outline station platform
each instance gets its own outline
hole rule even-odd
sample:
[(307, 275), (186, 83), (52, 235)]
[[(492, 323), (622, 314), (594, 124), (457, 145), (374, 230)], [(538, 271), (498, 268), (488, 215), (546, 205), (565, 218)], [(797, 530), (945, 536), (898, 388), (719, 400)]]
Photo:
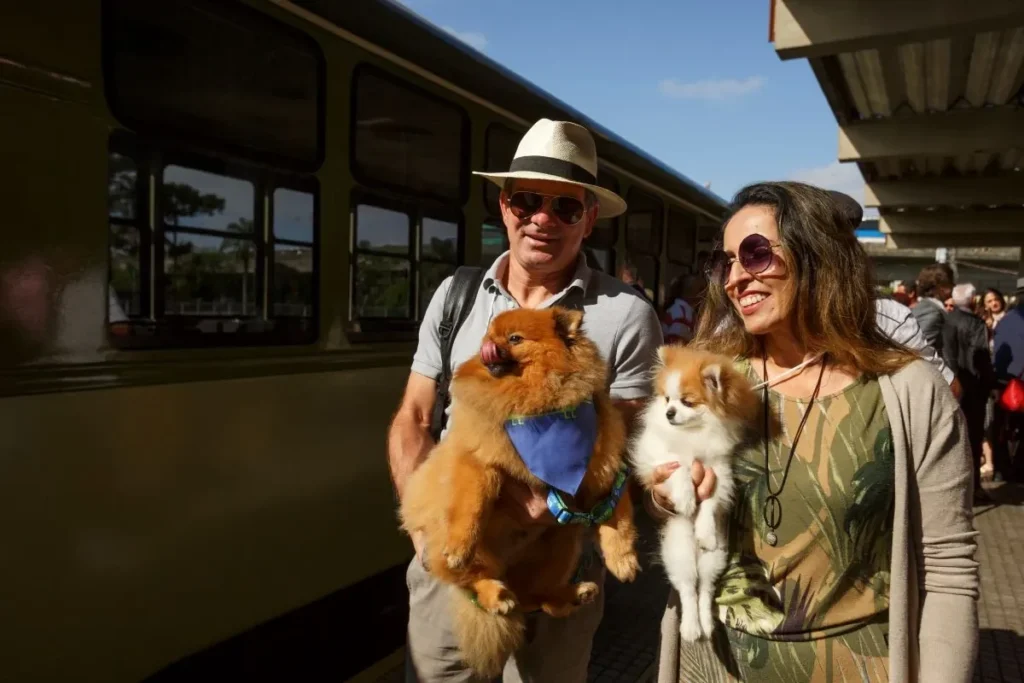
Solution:
[[(979, 604), (980, 634), (979, 654), (974, 677), (975, 683), (1024, 683), (1024, 484), (986, 484), (994, 503), (975, 507), (976, 528), (980, 531), (978, 560), (981, 564), (981, 596)], [(640, 515), (643, 528), (641, 548), (644, 570), (633, 584), (622, 585), (609, 576), (604, 618), (594, 640), (588, 683), (648, 683), (656, 674), (659, 622), (667, 597), (668, 585), (663, 573), (653, 560), (655, 535), (647, 516)], [(404, 679), (403, 653), (396, 653), (388, 670), (373, 679), (377, 683), (402, 683)]]

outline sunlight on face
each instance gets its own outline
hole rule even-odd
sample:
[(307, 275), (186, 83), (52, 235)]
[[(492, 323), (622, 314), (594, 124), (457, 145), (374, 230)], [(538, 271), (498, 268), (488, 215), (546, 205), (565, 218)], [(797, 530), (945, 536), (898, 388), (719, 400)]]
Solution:
[(792, 308), (793, 286), (790, 270), (785, 262), (779, 240), (779, 232), (773, 209), (765, 206), (747, 206), (736, 213), (726, 226), (723, 237), (723, 248), (730, 257), (737, 257), (743, 240), (752, 234), (760, 234), (773, 244), (771, 265), (761, 273), (750, 274), (743, 268), (738, 259), (732, 263), (725, 286), (726, 294), (738, 312), (748, 333), (755, 335), (763, 335), (789, 325), (789, 316)]
[[(500, 200), (503, 219), (508, 232), (511, 256), (525, 270), (542, 273), (562, 271), (573, 267), (579, 255), (583, 240), (590, 235), (596, 218), (597, 208), (595, 204), (578, 223), (571, 225), (563, 224), (551, 211), (550, 199), (535, 213), (523, 219), (517, 218), (510, 210), (507, 196), (503, 191)], [(544, 194), (571, 197), (585, 203), (585, 189), (579, 186), (554, 181), (521, 179), (515, 181), (511, 191), (530, 191)]]
[(990, 292), (985, 295), (984, 302), (985, 308), (992, 313), (997, 313), (1001, 312), (1002, 306), (998, 298), (995, 294)]

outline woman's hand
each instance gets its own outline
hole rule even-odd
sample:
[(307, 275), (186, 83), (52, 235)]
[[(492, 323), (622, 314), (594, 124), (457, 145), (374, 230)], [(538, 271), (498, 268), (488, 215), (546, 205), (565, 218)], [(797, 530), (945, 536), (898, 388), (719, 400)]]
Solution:
[[(674, 510), (670, 497), (668, 487), (665, 482), (679, 467), (679, 463), (674, 462), (661, 465), (654, 470), (653, 479), (652, 495), (655, 505), (668, 514), (673, 514)], [(705, 468), (701, 462), (695, 460), (691, 467), (691, 477), (693, 484), (696, 488), (696, 497), (699, 504), (711, 496), (714, 492), (717, 481), (714, 471), (710, 468)]]

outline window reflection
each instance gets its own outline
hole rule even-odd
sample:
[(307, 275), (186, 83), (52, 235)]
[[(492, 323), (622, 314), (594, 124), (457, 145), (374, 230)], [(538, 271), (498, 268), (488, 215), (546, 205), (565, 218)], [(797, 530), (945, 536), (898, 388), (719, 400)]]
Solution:
[(409, 239), (410, 219), (408, 214), (370, 205), (358, 205), (356, 217), (356, 245), (359, 250), (370, 250), (392, 254), (409, 254)]
[(251, 182), (190, 168), (172, 165), (164, 169), (161, 194), (164, 223), (169, 227), (188, 227), (245, 233), (251, 233), (253, 228), (254, 188)]
[(271, 294), (272, 316), (313, 317), (314, 279), (313, 247), (309, 246), (299, 246), (284, 244), (276, 244), (274, 252), (273, 288)]
[(419, 298), (420, 312), (421, 317), (426, 309), (432, 297), (437, 289), (446, 277), (454, 274), (456, 268), (455, 264), (425, 262), (420, 265), (420, 294)]
[(370, 254), (358, 254), (356, 261), (356, 275), (353, 296), (354, 310), (358, 318), (396, 318), (405, 319), (410, 317), (410, 282), (411, 262), (407, 259)]
[(508, 249), (507, 233), (503, 225), (500, 226), (494, 223), (484, 223), (482, 227), (481, 246), (481, 266), (486, 268), (493, 264), (498, 257)]
[(253, 316), (259, 313), (258, 293), (255, 288), (255, 244), (246, 240), (168, 231), (165, 235), (164, 271), (166, 278), (164, 294), (164, 314), (194, 316)]
[(312, 193), (298, 191), (286, 188), (277, 188), (273, 195), (273, 231), (275, 239), (307, 243), (313, 243), (314, 205), (314, 197)]
[(458, 256), (458, 239), (459, 227), (457, 223), (448, 222), (425, 217), (422, 223), (421, 257), (434, 260), (438, 260), (455, 263)]
[(135, 163), (131, 158), (112, 152), (109, 156), (108, 175), (108, 216), (126, 219), (131, 219), (135, 217), (137, 171)]
[(140, 260), (140, 236), (138, 230), (132, 226), (113, 224), (110, 229), (110, 287), (119, 309), (117, 312), (120, 316), (136, 317), (142, 315), (142, 296)]

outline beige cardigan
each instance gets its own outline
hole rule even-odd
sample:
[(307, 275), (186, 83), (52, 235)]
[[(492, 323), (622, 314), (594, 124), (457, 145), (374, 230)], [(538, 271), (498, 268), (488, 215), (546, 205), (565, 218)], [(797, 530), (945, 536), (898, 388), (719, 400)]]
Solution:
[[(895, 453), (895, 497), (890, 597), (889, 683), (971, 683), (978, 642), (977, 600), (979, 587), (978, 564), (974, 557), (977, 545), (972, 513), (973, 473), (964, 417), (946, 382), (930, 363), (921, 360), (879, 380), (892, 431)], [(679, 599), (673, 590), (662, 620), (658, 683), (679, 683)]]

